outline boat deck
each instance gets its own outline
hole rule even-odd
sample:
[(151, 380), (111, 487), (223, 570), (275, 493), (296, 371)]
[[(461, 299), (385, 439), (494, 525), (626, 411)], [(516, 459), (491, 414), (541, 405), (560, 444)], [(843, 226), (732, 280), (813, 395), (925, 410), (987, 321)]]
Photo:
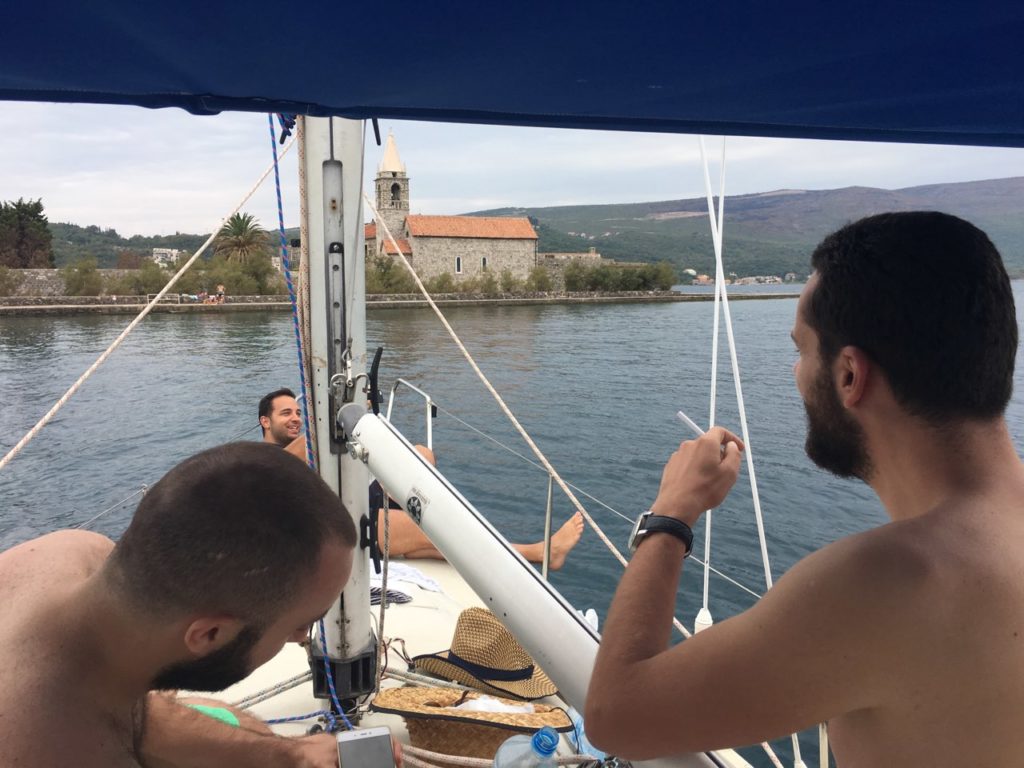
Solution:
[[(385, 618), (384, 637), (403, 639), (408, 656), (443, 651), (450, 647), (457, 619), (463, 609), (484, 604), (450, 564), (439, 561), (398, 559), (393, 562), (412, 566), (441, 588), (437, 592), (404, 581), (398, 582), (389, 574), (389, 589), (398, 588), (411, 594), (412, 600), (407, 603), (389, 605)], [(308, 670), (305, 648), (290, 642), (271, 660), (256, 670), (245, 680), (217, 695), (226, 702), (238, 701)], [(312, 697), (312, 683), (306, 682), (254, 705), (248, 711), (263, 719), (275, 719), (311, 713), (325, 709), (327, 703)], [(408, 735), (403, 721), (399, 716), (381, 713), (370, 713), (359, 722), (361, 726), (387, 725), (400, 741), (408, 744)], [(301, 737), (316, 720), (277, 724), (273, 729), (281, 735)], [(714, 754), (726, 768), (751, 768), (749, 764), (733, 751), (725, 750)], [(387, 661), (390, 668), (405, 671), (408, 666), (392, 647)], [(554, 697), (543, 701), (554, 706), (565, 707), (565, 703)], [(402, 685), (398, 680), (385, 678), (383, 686)], [(562, 753), (571, 754), (571, 748), (563, 738)], [(379, 608), (374, 606), (371, 610), (376, 625)]]

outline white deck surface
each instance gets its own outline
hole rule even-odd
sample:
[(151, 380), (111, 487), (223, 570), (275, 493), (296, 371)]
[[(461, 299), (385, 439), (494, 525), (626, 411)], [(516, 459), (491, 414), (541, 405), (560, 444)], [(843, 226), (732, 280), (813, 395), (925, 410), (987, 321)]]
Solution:
[[(398, 586), (414, 595), (410, 603), (389, 605), (385, 619), (384, 635), (388, 638), (403, 638), (409, 657), (449, 649), (458, 616), (464, 608), (483, 604), (452, 566), (444, 562), (424, 560), (407, 561), (401, 559), (394, 561), (412, 565), (441, 586), (441, 593), (402, 583)], [(275, 658), (258, 669), (245, 680), (215, 696), (227, 702), (234, 702), (309, 670), (305, 649), (290, 642)], [(300, 685), (252, 707), (249, 711), (260, 718), (271, 719), (299, 715), (326, 709), (327, 702), (313, 698), (311, 681)], [(408, 737), (403, 721), (399, 716), (371, 713), (362, 719), (360, 726), (387, 725), (399, 740), (408, 743)], [(282, 735), (301, 736), (316, 720), (276, 725), (273, 729)], [(715, 752), (717, 758), (730, 768), (750, 768), (749, 764), (732, 751)], [(406, 663), (392, 650), (388, 662), (391, 668), (403, 671), (407, 669)], [(543, 701), (555, 706), (566, 707), (560, 699), (551, 698)], [(385, 678), (384, 686), (401, 685), (398, 681)], [(561, 752), (572, 754), (564, 739)], [(379, 610), (375, 606), (372, 610), (375, 627)], [(397, 586), (389, 577), (389, 587)]]

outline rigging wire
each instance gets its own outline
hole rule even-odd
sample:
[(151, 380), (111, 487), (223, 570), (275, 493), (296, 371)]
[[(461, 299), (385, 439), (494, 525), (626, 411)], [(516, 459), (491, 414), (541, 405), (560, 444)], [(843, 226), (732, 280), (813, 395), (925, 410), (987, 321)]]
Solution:
[[(56, 414), (123, 342), (127, 337), (152, 310), (185, 273), (211, 245), (222, 228), (218, 226), (191, 258), (175, 273), (165, 285), (88, 369), (83, 373), (51, 408), (18, 442), (0, 461), (0, 470), (10, 463), (21, 451), (52, 419)], [(272, 163), (264, 172), (253, 186), (221, 222), (238, 212), (241, 208), (252, 196), (274, 169)], [(281, 152), (281, 156), (287, 153), (294, 143), (293, 138)]]
[[(456, 414), (440, 405), (436, 401), (432, 401), (438, 410), (472, 431), (539, 470), (544, 471), (543, 466), (538, 463), (457, 416)], [(635, 521), (598, 498), (590, 494), (572, 483), (567, 483), (574, 491), (600, 506), (632, 525)], [(710, 571), (758, 600), (762, 595), (723, 572), (709, 565)], [(704, 566), (706, 562), (692, 554), (689, 558)]]
[[(84, 529), (99, 519), (113, 511), (140, 494), (144, 496), (150, 487), (146, 484), (142, 484), (140, 488), (128, 496), (109, 507), (98, 513), (91, 518), (71, 527), (74, 529)], [(243, 431), (228, 440), (227, 442), (232, 442), (236, 441), (258, 427), (259, 425), (245, 427)]]
[(84, 529), (107, 514), (122, 506), (127, 502), (139, 495), (144, 495), (148, 491), (149, 485), (143, 484), (138, 490), (95, 515), (91, 518), (77, 525), (73, 526), (74, 529)]

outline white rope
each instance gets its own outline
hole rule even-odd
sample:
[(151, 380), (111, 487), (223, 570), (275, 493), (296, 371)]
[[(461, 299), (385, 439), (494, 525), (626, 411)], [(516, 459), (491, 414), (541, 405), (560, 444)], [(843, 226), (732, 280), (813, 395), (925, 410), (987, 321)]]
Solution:
[[(386, 494), (382, 494), (383, 500), (384, 524), (384, 537), (382, 558), (381, 600), (379, 608), (378, 627), (378, 640), (379, 648), (377, 656), (376, 682), (375, 689), (379, 692), (384, 671), (386, 667), (388, 647), (384, 635), (385, 616), (387, 608), (387, 586), (390, 544), (390, 521), (389, 516), (390, 508), (389, 499)], [(370, 537), (375, 538), (378, 531), (370, 531)], [(372, 510), (369, 518), (373, 519)]]
[[(407, 755), (431, 760), (437, 762), (460, 766), (468, 766), (472, 768), (488, 768), (493, 764), (493, 760), (444, 754), (431, 751), (409, 745), (402, 745), (403, 757)], [(556, 764), (563, 765), (570, 765), (588, 762), (598, 762), (598, 758), (588, 754), (575, 754), (571, 755), (554, 755)]]
[[(749, 475), (766, 585), (769, 590), (773, 584), (768, 554), (762, 513), (753, 460), (753, 456), (745, 410), (736, 346), (727, 293), (723, 279), (720, 283), (722, 305), (725, 321), (742, 435), (746, 450), (744, 451)], [(709, 210), (712, 227), (716, 264), (716, 274), (724, 274), (722, 254), (722, 229), (716, 219), (713, 205), (709, 172), (703, 137), (700, 137), (700, 145)]]
[(311, 345), (309, 337), (310, 321), (310, 308), (309, 277), (310, 271), (308, 233), (308, 208), (305, 142), (303, 138), (305, 131), (305, 117), (300, 115), (297, 119), (297, 132), (299, 159), (298, 163), (300, 200), (300, 258), (296, 301), (299, 320), (302, 356), (302, 363), (307, 384), (303, 406), (308, 417), (309, 433), (305, 436), (310, 445), (315, 466), (319, 466), (314, 405), (313, 379), (310, 353)]
[[(723, 138), (723, 151), (720, 171), (719, 210), (716, 218), (708, 159), (703, 136), (699, 136), (699, 143), (704, 174), (706, 194), (716, 262), (715, 321), (713, 345), (713, 358), (717, 364), (718, 318), (718, 300), (721, 295), (721, 305), (724, 315), (733, 376), (751, 489), (758, 535), (767, 590), (773, 586), (762, 513), (753, 461), (753, 453), (750, 441), (734, 334), (725, 281), (723, 255), (725, 143)], [(796, 734), (791, 734), (795, 765), (802, 765), (799, 742)], [(760, 744), (778, 768), (783, 768), (767, 742)], [(711, 423), (714, 426), (714, 402), (712, 398)], [(705, 608), (707, 603), (707, 576), (705, 576)], [(713, 388), (717, 369), (712, 376)], [(707, 524), (710, 529), (710, 519)]]
[(768, 742), (762, 742), (760, 745), (775, 768), (784, 768), (784, 767), (781, 761)]
[(453, 682), (431, 677), (424, 675), (406, 671), (387, 669), (384, 676), (391, 678), (417, 686), (424, 687), (438, 687), (449, 688), (462, 691), (476, 692), (478, 689)]
[(306, 671), (274, 685), (263, 689), (241, 699), (229, 705), (242, 709), (247, 709), (261, 702), (300, 685), (303, 683), (312, 679), (312, 672)]
[[(375, 220), (408, 271), (427, 302), (482, 383), (496, 401), (499, 407), (519, 433), (548, 473), (552, 476), (577, 512), (578, 511), (617, 560), (625, 568), (628, 562), (582, 505), (566, 483), (554, 468), (509, 408), (477, 364), (461, 340), (431, 297), (417, 274), (399, 247), (390, 230), (365, 192), (363, 197)], [(673, 624), (686, 637), (690, 637), (692, 633), (673, 616)]]
[[(721, 287), (724, 283), (724, 277), (716, 261), (716, 271), (712, 344), (712, 356), (710, 390), (709, 429), (716, 425), (716, 407), (719, 337), (720, 295)], [(709, 607), (709, 590), (712, 535), (712, 510), (707, 510), (705, 528), (705, 563), (703, 585), (702, 617), (708, 626), (712, 620)], [(717, 220), (718, 239), (721, 243), (722, 227), (724, 216), (725, 150), (725, 138), (723, 137), (720, 165), (719, 198), (719, 208)], [(713, 219), (710, 225), (715, 228), (716, 223)], [(709, 200), (709, 205), (713, 204), (713, 200)]]
[[(136, 327), (215, 240), (225, 219), (239, 211), (273, 170), (274, 166), (272, 162), (256, 183), (227, 216), (221, 222), (210, 236), (191, 258), (173, 275), (167, 283), (100, 356), (74, 383), (56, 403), (0, 461), (0, 469), (6, 466), (41, 430), (71, 398), (91, 375), (102, 365)], [(281, 152), (280, 157), (284, 156), (294, 143), (294, 137)]]

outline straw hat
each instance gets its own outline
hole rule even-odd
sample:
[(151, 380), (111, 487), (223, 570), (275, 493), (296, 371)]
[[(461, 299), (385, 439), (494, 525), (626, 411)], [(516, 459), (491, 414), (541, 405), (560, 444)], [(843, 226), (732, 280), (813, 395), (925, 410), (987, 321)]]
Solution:
[[(400, 715), (404, 720), (413, 746), (444, 754), (493, 759), (498, 747), (514, 733), (532, 733), (546, 725), (562, 732), (572, 731), (573, 724), (564, 710), (540, 704), (533, 704), (534, 712), (493, 712), (456, 709), (463, 701), (479, 698), (484, 694), (437, 687), (382, 688), (372, 703), (371, 710)], [(499, 698), (503, 704), (514, 705), (520, 702)]]
[(459, 616), (450, 650), (413, 657), (416, 669), (449, 680), (454, 680), (492, 694), (531, 700), (555, 694), (558, 689), (514, 637), (489, 610), (477, 607), (464, 610)]

